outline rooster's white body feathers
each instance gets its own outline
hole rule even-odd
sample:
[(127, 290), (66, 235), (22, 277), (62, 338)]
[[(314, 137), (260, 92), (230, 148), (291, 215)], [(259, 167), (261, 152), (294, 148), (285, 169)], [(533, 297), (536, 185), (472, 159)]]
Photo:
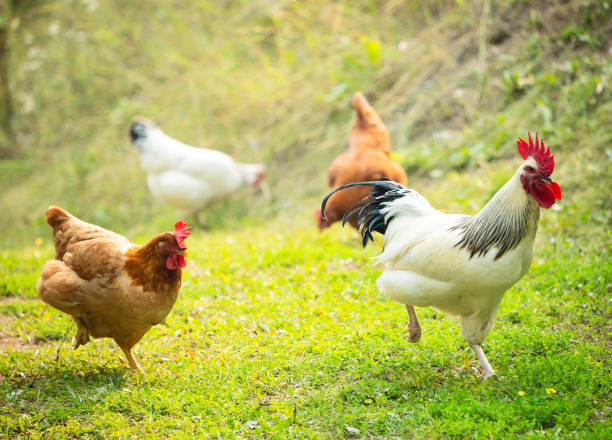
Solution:
[[(376, 261), (385, 269), (377, 281), (378, 288), (395, 301), (415, 306), (430, 306), (460, 318), (464, 338), (471, 344), (480, 344), (488, 334), (498, 306), (506, 290), (517, 282), (527, 271), (532, 261), (535, 230), (523, 238), (516, 247), (497, 259), (498, 247), (493, 247), (485, 254), (471, 256), (469, 250), (455, 246), (460, 242), (462, 232), (457, 226), (469, 216), (454, 214), (444, 214), (432, 208), (426, 200), (415, 191), (390, 203), (380, 213), (392, 219), (387, 225), (384, 250)], [(490, 203), (508, 203), (510, 197), (522, 197), (525, 204), (529, 203), (528, 196), (523, 190), (511, 191), (520, 179), (515, 175)]]
[[(410, 342), (417, 342), (420, 337), (420, 329), (413, 306), (434, 307), (459, 319), (463, 336), (476, 352), (485, 376), (491, 376), (493, 372), (480, 346), (490, 331), (496, 312), (504, 293), (526, 273), (533, 259), (533, 246), (539, 218), (539, 205), (532, 193), (536, 193), (542, 204), (548, 207), (561, 196), (559, 187), (549, 176), (538, 171), (538, 162), (532, 157), (528, 157), (512, 177), (475, 216), (442, 213), (431, 207), (427, 200), (415, 191), (389, 180), (365, 182), (344, 185), (328, 194), (321, 205), (323, 213), (327, 202), (335, 192), (357, 186), (372, 186), (371, 194), (346, 213), (343, 222), (357, 218), (365, 246), (368, 240), (373, 240), (372, 232), (384, 233), (384, 248), (376, 262), (384, 270), (376, 282), (379, 289), (390, 298), (407, 306), (410, 319)], [(534, 152), (544, 162), (549, 159), (552, 163), (547, 169), (551, 173), (555, 163), (544, 152), (543, 142), (541, 148)]]

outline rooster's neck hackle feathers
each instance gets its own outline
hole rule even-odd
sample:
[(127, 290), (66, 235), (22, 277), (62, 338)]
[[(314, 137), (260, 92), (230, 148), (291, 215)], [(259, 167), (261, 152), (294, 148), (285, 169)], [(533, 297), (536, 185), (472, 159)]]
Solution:
[(479, 213), (472, 217), (468, 216), (461, 218), (456, 225), (450, 229), (460, 231), (460, 240), (455, 246), (461, 249), (466, 249), (469, 253), (471, 258), (475, 256), (480, 257), (485, 255), (493, 248), (497, 249), (496, 260), (500, 258), (506, 253), (516, 248), (526, 236), (534, 240), (537, 229), (539, 217), (539, 208), (534, 199), (524, 192), (520, 179), (520, 169), (494, 196)]

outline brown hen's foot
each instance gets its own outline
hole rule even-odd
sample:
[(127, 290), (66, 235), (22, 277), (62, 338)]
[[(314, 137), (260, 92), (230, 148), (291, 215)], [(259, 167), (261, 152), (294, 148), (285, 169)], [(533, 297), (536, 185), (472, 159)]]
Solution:
[(409, 315), (409, 333), (407, 337), (407, 340), (412, 343), (416, 343), (420, 340), (421, 336), (421, 329), (415, 310), (413, 306), (405, 305)]
[(73, 346), (75, 350), (78, 346), (87, 344), (90, 340), (89, 332), (86, 326), (84, 321), (80, 318), (71, 317), (75, 322), (77, 326), (77, 333), (73, 339)]
[(121, 348), (125, 355), (127, 359), (131, 369), (137, 372), (140, 372), (141, 370), (131, 353), (131, 348), (127, 348), (121, 347)]

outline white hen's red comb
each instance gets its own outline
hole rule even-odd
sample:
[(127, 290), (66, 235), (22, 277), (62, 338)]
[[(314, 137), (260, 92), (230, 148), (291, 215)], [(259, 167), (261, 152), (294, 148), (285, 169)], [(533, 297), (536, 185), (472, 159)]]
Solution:
[(176, 240), (179, 247), (185, 250), (187, 247), (183, 241), (191, 234), (191, 226), (187, 226), (187, 224), (180, 219), (175, 225), (175, 230), (173, 234)]

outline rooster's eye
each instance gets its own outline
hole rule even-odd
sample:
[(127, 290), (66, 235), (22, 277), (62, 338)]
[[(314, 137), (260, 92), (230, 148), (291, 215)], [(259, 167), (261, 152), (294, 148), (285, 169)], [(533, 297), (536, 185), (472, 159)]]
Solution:
[(532, 167), (528, 165), (524, 167), (524, 170), (531, 173), (536, 171), (535, 170), (533, 167)]

